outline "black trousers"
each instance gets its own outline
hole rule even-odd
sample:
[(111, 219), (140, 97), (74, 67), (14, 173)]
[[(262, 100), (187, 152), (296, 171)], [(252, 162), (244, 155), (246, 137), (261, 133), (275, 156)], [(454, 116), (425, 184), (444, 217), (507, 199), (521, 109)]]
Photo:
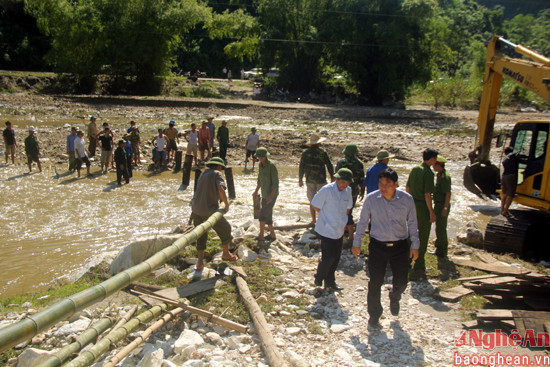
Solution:
[(124, 169), (122, 169), (120, 168), (120, 164), (116, 164), (117, 183), (120, 185), (122, 180), (122, 177), (124, 177), (126, 183), (129, 183), (130, 179), (128, 171), (128, 169), (125, 165)]
[(371, 238), (369, 245), (368, 267), (370, 275), (370, 279), (368, 287), (367, 304), (369, 314), (371, 318), (378, 319), (382, 315), (383, 309), (381, 303), (381, 287), (384, 281), (387, 263), (389, 263), (393, 274), (392, 290), (389, 295), (390, 299), (395, 301), (399, 301), (407, 286), (408, 278), (410, 247), (407, 240), (402, 240), (395, 242), (390, 246), (386, 243)]
[(325, 287), (327, 287), (335, 284), (335, 274), (341, 255), (343, 240), (343, 236), (338, 239), (333, 239), (321, 236), (321, 245), (322, 255), (314, 278), (319, 281), (324, 281)]
[(132, 156), (128, 156), (127, 154), (127, 166), (129, 178), (132, 178), (133, 176), (132, 158)]
[(225, 160), (226, 158), (228, 143), (226, 142), (220, 142), (219, 145), (219, 157)]

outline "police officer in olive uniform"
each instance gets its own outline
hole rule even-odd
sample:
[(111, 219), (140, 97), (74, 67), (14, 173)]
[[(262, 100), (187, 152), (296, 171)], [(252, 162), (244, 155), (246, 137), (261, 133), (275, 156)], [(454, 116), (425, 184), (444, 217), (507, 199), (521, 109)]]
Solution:
[(436, 217), (435, 225), (436, 239), (435, 244), (436, 250), (435, 254), (439, 257), (446, 257), (448, 252), (447, 222), (450, 209), (451, 189), (451, 177), (445, 169), (445, 164), (447, 161), (443, 156), (438, 155), (433, 168), (436, 173), (436, 182), (433, 196), (434, 204), (434, 210)]
[[(320, 148), (320, 143), (327, 139), (316, 134), (312, 134), (310, 138), (310, 147), (308, 148), (302, 153), (299, 168), (299, 186), (303, 188), (303, 177), (306, 176), (307, 196), (310, 203), (315, 195), (326, 183), (326, 175), (325, 166), (329, 174), (332, 182), (334, 179), (334, 169), (328, 153), (324, 149)], [(312, 219), (311, 224), (316, 223), (316, 218), (315, 209), (310, 205), (310, 212)]]
[(420, 242), (419, 253), (418, 259), (415, 262), (411, 276), (413, 280), (425, 277), (425, 257), (432, 223), (436, 221), (436, 217), (432, 204), (432, 194), (434, 191), (434, 174), (430, 167), (435, 164), (438, 154), (436, 150), (429, 148), (423, 151), (423, 163), (413, 168), (409, 176), (406, 186), (406, 191), (413, 196), (415, 204), (417, 217), (419, 238)]
[(358, 197), (360, 201), (364, 198), (365, 189), (363, 179), (365, 175), (363, 162), (357, 158), (359, 151), (356, 144), (347, 144), (342, 152), (345, 156), (343, 159), (339, 160), (336, 167), (336, 171), (342, 168), (347, 168), (353, 173), (353, 180), (350, 185), (352, 189), (352, 207), (348, 214), (347, 228), (348, 232), (348, 239), (353, 241), (353, 236), (354, 230), (353, 226), (354, 224), (352, 212)]

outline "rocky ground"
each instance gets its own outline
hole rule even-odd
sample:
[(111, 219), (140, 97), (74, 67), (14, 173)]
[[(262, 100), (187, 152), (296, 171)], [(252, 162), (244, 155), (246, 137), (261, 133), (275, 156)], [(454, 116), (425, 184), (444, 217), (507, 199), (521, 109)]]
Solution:
[[(237, 251), (241, 261), (268, 262), (283, 272), (273, 280), (278, 284), (275, 294), (260, 295), (256, 301), (261, 305), (269, 300), (278, 304), (266, 317), (276, 344), (289, 366), (452, 366), (454, 352), (475, 354), (488, 353), (480, 348), (455, 346), (455, 334), (463, 329), (460, 303), (442, 302), (437, 295), (437, 287), (442, 283), (438, 278), (411, 282), (403, 296), (399, 316), (390, 316), (388, 292), (391, 288), (391, 271), (387, 272), (382, 299), (385, 312), (381, 320), (382, 329), (370, 329), (367, 324), (366, 299), (368, 276), (363, 258), (355, 258), (345, 249), (338, 268), (337, 281), (345, 289), (336, 293), (314, 286), (312, 280), (320, 255), (320, 240), (307, 229), (294, 232), (278, 232), (278, 239), (268, 244), (267, 249), (258, 254), (242, 246)], [(269, 364), (262, 351), (259, 339), (251, 322), (249, 333), (243, 334), (213, 324), (184, 312), (159, 330), (119, 364), (123, 366), (264, 366)], [(9, 361), (9, 365), (29, 366), (46, 357), (54, 350), (71, 342), (77, 334), (107, 315), (124, 315), (131, 306), (116, 307), (122, 300), (119, 294), (74, 316), (18, 347), (27, 348), (20, 356)], [(452, 240), (449, 258), (469, 256), (478, 251)], [(238, 243), (254, 236), (258, 229), (249, 222), (240, 224), (235, 232), (243, 234), (234, 240)], [(27, 312), (6, 314), (0, 322), (2, 327), (35, 311), (30, 304), (26, 304)], [(202, 277), (214, 276), (220, 253), (203, 272)], [(522, 348), (515, 350), (510, 349), (499, 352), (516, 354), (533, 352)], [(191, 267), (183, 272), (191, 278), (196, 276)], [(93, 366), (99, 366), (108, 361), (107, 357)], [(136, 332), (131, 335), (130, 341), (140, 333)], [(231, 319), (231, 315), (226, 313), (225, 318)]]

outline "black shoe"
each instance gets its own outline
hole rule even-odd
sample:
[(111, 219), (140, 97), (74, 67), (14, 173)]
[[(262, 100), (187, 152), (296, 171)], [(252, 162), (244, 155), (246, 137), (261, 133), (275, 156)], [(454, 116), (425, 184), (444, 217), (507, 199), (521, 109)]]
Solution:
[(319, 279), (315, 278), (314, 281), (314, 285), (318, 287), (321, 287), (323, 285), (323, 281)]
[(390, 311), (393, 316), (398, 316), (399, 314), (400, 309), (400, 305), (398, 300), (394, 300), (390, 299)]
[(336, 291), (340, 291), (344, 289), (344, 288), (339, 286), (335, 283), (329, 285), (325, 285), (325, 288), (330, 288), (332, 290)]
[(374, 329), (380, 329), (381, 327), (380, 323), (379, 322), (379, 318), (373, 318), (371, 317), (368, 322), (368, 327)]

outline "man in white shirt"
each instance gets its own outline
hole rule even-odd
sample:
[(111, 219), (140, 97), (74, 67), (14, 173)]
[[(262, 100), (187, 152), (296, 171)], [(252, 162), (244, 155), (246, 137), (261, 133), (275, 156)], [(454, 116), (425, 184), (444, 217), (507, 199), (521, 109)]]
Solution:
[(90, 176), (90, 168), (91, 164), (88, 157), (89, 151), (85, 147), (85, 143), (83, 139), (84, 134), (83, 131), (78, 131), (77, 136), (74, 141), (74, 149), (76, 161), (76, 168), (78, 177), (82, 177), (81, 176), (80, 172), (83, 161), (86, 165), (87, 169), (87, 175)]
[(166, 157), (167, 139), (163, 132), (163, 129), (158, 129), (158, 135), (154, 137), (152, 141), (152, 145), (155, 146), (155, 141), (156, 143), (156, 151), (154, 159), (156, 164), (157, 168), (160, 168), (162, 164), (166, 163)]
[(322, 256), (319, 262), (314, 282), (316, 286), (322, 286), (324, 281), (325, 288), (329, 288), (333, 290), (343, 290), (335, 283), (335, 272), (339, 263), (342, 249), (344, 231), (347, 221), (349, 212), (352, 207), (352, 198), (350, 184), (353, 180), (353, 174), (348, 168), (342, 168), (334, 175), (335, 181), (324, 186), (318, 191), (311, 202), (312, 208), (319, 213), (318, 219), (316, 223), (315, 230), (321, 237), (321, 242)]
[(198, 158), (198, 132), (196, 129), (196, 124), (192, 122), (191, 126), (191, 130), (186, 131), (183, 136), (185, 136), (184, 137), (188, 143), (186, 153), (188, 155), (192, 155), (194, 156), (194, 160), (196, 167), (198, 164), (197, 160)]
[(254, 169), (255, 163), (257, 159), (256, 160), (255, 154), (257, 149), (259, 145), (259, 136), (260, 135), (256, 134), (256, 129), (257, 128), (253, 127), (250, 134), (249, 134), (245, 143), (246, 154), (245, 163), (245, 170), (247, 169), (247, 165), (249, 157), (252, 157), (252, 165), (253, 163), (252, 169)]

